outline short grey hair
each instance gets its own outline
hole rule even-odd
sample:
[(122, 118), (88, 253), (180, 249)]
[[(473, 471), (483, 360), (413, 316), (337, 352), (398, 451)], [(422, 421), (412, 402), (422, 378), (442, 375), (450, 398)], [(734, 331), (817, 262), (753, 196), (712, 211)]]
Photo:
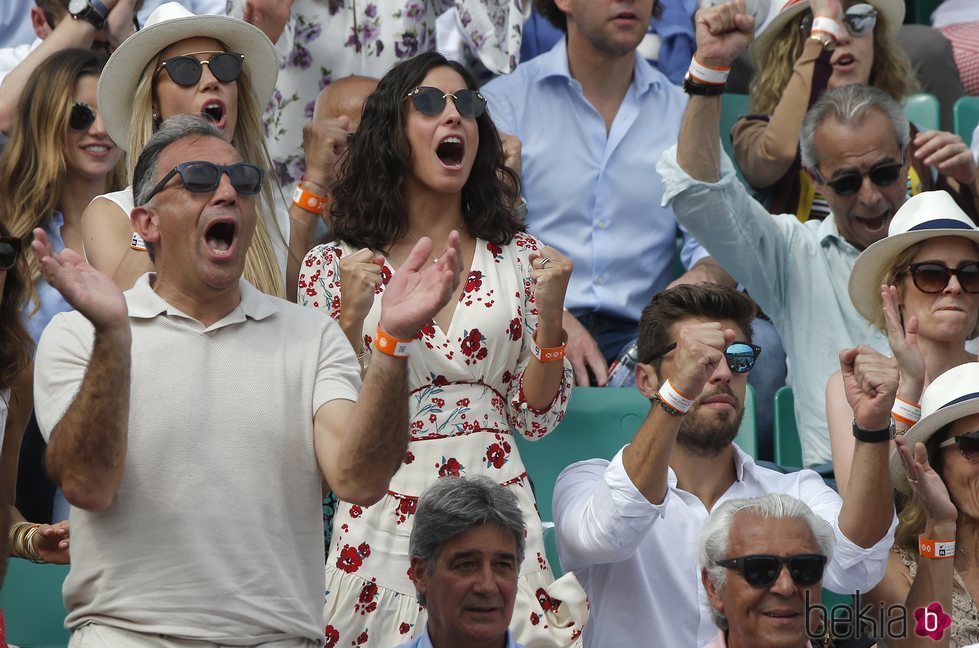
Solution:
[(874, 87), (865, 85), (848, 85), (824, 93), (809, 110), (804, 117), (800, 131), (800, 152), (803, 167), (812, 170), (818, 169), (819, 160), (815, 144), (815, 132), (826, 120), (831, 118), (845, 125), (861, 125), (870, 111), (876, 109), (885, 115), (890, 121), (902, 155), (906, 150), (910, 136), (910, 124), (902, 108), (890, 95)]
[[(742, 512), (764, 518), (779, 519), (799, 519), (804, 521), (810, 529), (822, 554), (828, 558), (832, 557), (835, 539), (833, 530), (829, 523), (815, 514), (807, 504), (789, 495), (772, 493), (760, 497), (728, 500), (717, 506), (712, 512), (701, 533), (698, 560), (699, 570), (705, 570), (712, 584), (720, 591), (724, 589), (728, 568), (718, 565), (718, 561), (734, 557), (728, 555), (731, 531), (736, 515)], [(727, 619), (710, 605), (710, 610), (714, 623), (722, 630), (727, 630)]]
[(148, 202), (150, 192), (155, 185), (159, 157), (168, 146), (186, 137), (215, 137), (224, 141), (223, 133), (215, 126), (199, 115), (186, 115), (175, 116), (163, 122), (158, 129), (150, 138), (140, 153), (134, 169), (133, 180), (133, 192), (136, 206), (142, 206)]
[[(516, 544), (518, 568), (523, 561), (525, 553), (525, 525), (517, 497), (514, 493), (483, 475), (456, 478), (448, 477), (439, 479), (421, 495), (416, 510), (409, 543), (409, 557), (419, 557), (430, 574), (434, 568), (443, 545), (452, 538), (470, 529), (489, 524), (499, 527), (513, 536)], [(419, 592), (417, 596), (419, 604), (425, 604), (424, 596)]]

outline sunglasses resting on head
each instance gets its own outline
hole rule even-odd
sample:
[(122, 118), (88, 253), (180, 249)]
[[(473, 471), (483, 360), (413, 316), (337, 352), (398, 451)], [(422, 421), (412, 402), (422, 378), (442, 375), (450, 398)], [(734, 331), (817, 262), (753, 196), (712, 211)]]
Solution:
[(417, 110), (426, 116), (436, 116), (442, 113), (446, 105), (446, 98), (452, 97), (457, 111), (463, 117), (473, 119), (480, 117), (484, 112), (486, 105), (486, 100), (478, 91), (469, 89), (461, 89), (453, 93), (444, 93), (437, 88), (426, 86), (419, 86), (410, 92), (406, 98), (410, 99)]
[(820, 554), (799, 554), (785, 557), (770, 555), (750, 555), (717, 561), (718, 565), (740, 572), (747, 583), (753, 587), (759, 588), (768, 587), (775, 583), (781, 572), (783, 566), (787, 566), (791, 577), (796, 584), (801, 587), (812, 587), (821, 581), (827, 557)]
[(216, 190), (220, 183), (222, 174), (227, 174), (234, 188), (239, 194), (248, 195), (254, 195), (260, 192), (264, 175), (264, 171), (258, 166), (244, 162), (240, 162), (230, 165), (219, 165), (206, 161), (190, 161), (176, 166), (152, 189), (143, 204), (148, 203), (153, 197), (164, 189), (168, 182), (178, 174), (185, 189), (194, 193), (207, 193)]
[[(207, 65), (212, 75), (219, 81), (223, 83), (229, 83), (238, 79), (241, 73), (244, 55), (231, 52), (220, 52), (202, 51), (173, 57), (162, 61), (155, 71), (154, 75), (165, 69), (173, 82), (182, 86), (191, 86), (199, 82), (203, 72), (203, 65)], [(194, 57), (207, 54), (213, 54), (209, 59), (200, 60)]]
[(16, 237), (4, 236), (0, 236), (0, 271), (10, 270), (16, 263), (22, 248), (22, 244), (20, 239)]

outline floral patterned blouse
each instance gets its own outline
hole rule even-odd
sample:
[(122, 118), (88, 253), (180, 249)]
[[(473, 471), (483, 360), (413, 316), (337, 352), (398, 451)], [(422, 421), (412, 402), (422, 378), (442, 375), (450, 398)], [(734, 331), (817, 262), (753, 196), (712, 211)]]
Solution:
[[(547, 636), (542, 645), (567, 646), (577, 640), (581, 629), (555, 619), (561, 602), (550, 599), (545, 589), (554, 581), (546, 560), (541, 523), (527, 475), (511, 435), (514, 430), (530, 438), (542, 438), (562, 419), (572, 384), (572, 372), (567, 360), (562, 384), (549, 409), (538, 412), (528, 406), (522, 394), (522, 376), (531, 356), (530, 343), (537, 319), (529, 255), (542, 246), (534, 237), (521, 233), (506, 247), (479, 240), (462, 295), (446, 332), (433, 322), (423, 327), (408, 362), (410, 441), (401, 469), (393, 476), (387, 496), (370, 508), (338, 502), (327, 564), (326, 645), (394, 646), (422, 633), (425, 615), (417, 603), (409, 573), (408, 542), (417, 501), (422, 491), (439, 477), (483, 474), (512, 489), (518, 497), (528, 529), (526, 556), (521, 572), (512, 628), (517, 642), (532, 646), (534, 637)], [(356, 250), (344, 245), (326, 244), (312, 249), (303, 262), (299, 282), (299, 303), (339, 317), (342, 300), (338, 259)], [(380, 314), (380, 295), (395, 270), (385, 261), (378, 293), (364, 324), (364, 347), (368, 354)]]
[(332, 81), (356, 74), (380, 78), (399, 61), (436, 48), (435, 20), (438, 16), (453, 7), (457, 10), (461, 26), (483, 64), (493, 73), (510, 73), (516, 66), (520, 49), (523, 24), (530, 11), (531, 2), (524, 0), (295, 0), (279, 46), (289, 51), (281, 63), (276, 89), (264, 115), (266, 138), (280, 185), (287, 185), (298, 180), (305, 170), (302, 142), (302, 127), (312, 117), (314, 104), (319, 92)]

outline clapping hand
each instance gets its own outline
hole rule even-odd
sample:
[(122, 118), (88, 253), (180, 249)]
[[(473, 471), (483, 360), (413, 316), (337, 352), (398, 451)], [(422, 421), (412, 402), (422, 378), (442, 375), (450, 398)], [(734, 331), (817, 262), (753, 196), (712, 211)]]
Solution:
[(906, 323), (902, 323), (899, 312), (896, 287), (883, 285), (881, 291), (888, 343), (898, 364), (900, 372), (900, 389), (903, 397), (911, 402), (918, 402), (926, 379), (926, 368), (923, 356), (917, 345), (918, 317), (914, 316), (909, 317)]
[(926, 446), (919, 441), (912, 452), (903, 436), (897, 436), (895, 442), (907, 472), (909, 483), (912, 493), (923, 504), (929, 524), (955, 525), (957, 517), (957, 509), (951, 501), (947, 488), (942, 479), (929, 464)]
[(370, 249), (364, 248), (354, 253), (341, 257), (339, 263), (340, 284), (343, 296), (341, 308), (341, 324), (350, 323), (361, 325), (372, 307), (377, 289), (382, 280), (381, 271), (384, 262), (382, 257), (376, 257)]
[(461, 254), (458, 231), (453, 230), (450, 234), (446, 251), (440, 255), (437, 262), (432, 263), (432, 240), (425, 236), (418, 240), (405, 261), (387, 284), (382, 297), (381, 326), (389, 334), (399, 339), (410, 340), (414, 338), (422, 326), (429, 322), (450, 300), (461, 279)]
[(976, 164), (969, 146), (956, 134), (943, 131), (933, 130), (918, 133), (913, 140), (915, 158), (921, 160), (929, 166), (937, 168), (939, 172), (954, 179), (961, 185), (972, 186), (976, 180)]

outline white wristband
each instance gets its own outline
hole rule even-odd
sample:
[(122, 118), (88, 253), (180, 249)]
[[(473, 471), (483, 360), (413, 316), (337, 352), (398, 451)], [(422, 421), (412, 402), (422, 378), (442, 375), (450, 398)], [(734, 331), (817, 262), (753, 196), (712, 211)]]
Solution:
[(892, 416), (896, 422), (902, 423), (910, 427), (919, 421), (921, 417), (921, 407), (910, 403), (896, 397), (892, 410)]
[(670, 407), (685, 414), (690, 408), (694, 399), (689, 399), (673, 387), (672, 382), (668, 379), (660, 388), (658, 395), (663, 402)]
[(723, 68), (714, 68), (706, 66), (697, 61), (696, 56), (693, 56), (688, 71), (689, 75), (693, 80), (702, 84), (715, 85), (720, 85), (726, 83), (731, 67)]
[(836, 41), (838, 41), (842, 35), (842, 28), (838, 22), (832, 18), (823, 16), (818, 16), (812, 21), (811, 32), (822, 32), (828, 34)]

